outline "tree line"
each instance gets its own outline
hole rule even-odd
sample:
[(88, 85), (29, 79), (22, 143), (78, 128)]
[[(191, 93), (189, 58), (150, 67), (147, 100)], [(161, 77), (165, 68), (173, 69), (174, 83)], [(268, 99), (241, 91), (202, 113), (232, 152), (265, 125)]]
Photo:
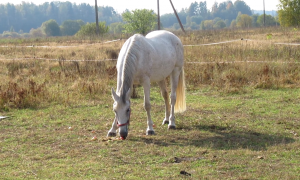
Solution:
[[(206, 1), (195, 2), (190, 4), (188, 8), (183, 9), (178, 13), (182, 21), (185, 26), (185, 28), (194, 30), (199, 29), (203, 30), (208, 29), (219, 29), (227, 27), (253, 27), (264, 26), (263, 21), (261, 21), (261, 15), (254, 14), (250, 7), (242, 0), (237, 0), (234, 2), (230, 1), (231, 0), (220, 3), (215, 2), (209, 10)], [(176, 19), (173, 14), (167, 14), (161, 17), (162, 24), (166, 27), (171, 27), (178, 30), (179, 26)], [(276, 25), (276, 18), (268, 14), (266, 20), (268, 26)]]
[[(68, 2), (46, 2), (40, 5), (36, 5), (32, 3), (23, 2), (20, 4), (16, 5), (8, 3), (6, 4), (0, 4), (0, 32), (6, 31), (23, 32), (29, 32), (32, 28), (35, 29), (39, 28), (43, 23), (51, 19), (55, 20), (60, 26), (64, 21), (69, 20), (81, 20), (85, 23), (91, 22), (95, 22), (95, 7), (85, 3), (77, 4), (73, 3), (66, 1)], [(99, 15), (99, 21), (105, 21), (107, 25), (116, 22), (122, 21), (121, 16), (115, 11), (113, 7), (98, 7)]]
[[(14, 32), (22, 33), (27, 32), (34, 36), (48, 36), (73, 35), (77, 33), (85, 35), (92, 31), (95, 26), (92, 22), (95, 22), (95, 7), (85, 3), (78, 4), (72, 3), (68, 2), (54, 2), (37, 5), (30, 3), (23, 2), (18, 5), (8, 3), (4, 5), (0, 5), (0, 32), (6, 32), (1, 36), (6, 38), (5, 33), (9, 36)], [(215, 29), (243, 27), (273, 26), (281, 23), (286, 26), (293, 24), (298, 23), (298, 18), (288, 18), (289, 15), (293, 14), (292, 10), (297, 9), (296, 5), (299, 0), (280, 0), (281, 4), (278, 17), (274, 17), (270, 15), (263, 16), (263, 15), (254, 14), (250, 7), (242, 0), (232, 1), (228, 0), (221, 3), (215, 2), (211, 8), (208, 8), (206, 1), (194, 2), (187, 8), (183, 8), (177, 12), (186, 29), (195, 30)], [(130, 32), (135, 33), (136, 29), (140, 28), (142, 34), (157, 28), (155, 22), (157, 16), (153, 10), (135, 10), (131, 11), (127, 10), (120, 14), (115, 11), (113, 7), (103, 6), (98, 7), (98, 17), (101, 22), (100, 27), (105, 32), (119, 33)], [(179, 29), (180, 27), (174, 13), (161, 15), (161, 26), (166, 29)], [(143, 18), (151, 20), (146, 26), (148, 29), (142, 28), (136, 26), (140, 24), (134, 22)], [(284, 1), (293, 3), (286, 6)]]

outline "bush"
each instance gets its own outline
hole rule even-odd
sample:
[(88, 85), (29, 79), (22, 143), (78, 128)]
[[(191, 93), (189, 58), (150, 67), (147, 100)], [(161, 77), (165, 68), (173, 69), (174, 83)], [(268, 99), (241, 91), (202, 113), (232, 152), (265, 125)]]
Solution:
[(111, 32), (109, 33), (120, 34), (123, 32), (124, 28), (123, 26), (124, 24), (120, 22), (118, 22), (114, 23), (110, 24), (109, 30)]
[[(80, 29), (76, 34), (76, 36), (96, 36), (96, 23), (87, 23), (87, 24), (83, 26), (82, 25)], [(105, 22), (99, 22), (99, 31), (100, 35), (102, 35), (108, 32), (109, 29)]]
[(42, 27), (43, 32), (48, 36), (59, 36), (61, 35), (60, 28), (58, 24), (55, 20), (51, 19), (52, 20), (49, 20), (43, 23), (41, 27)]
[(81, 20), (67, 20), (65, 21), (64, 21), (60, 27), (61, 32), (63, 36), (72, 36), (76, 34), (85, 23)]
[(42, 30), (41, 28), (35, 29), (32, 28), (29, 33), (32, 37), (45, 37), (46, 36)]
[(18, 33), (14, 32), (4, 31), (2, 35), (3, 38), (19, 38), (20, 36)]
[(223, 20), (219, 20), (221, 21), (216, 22), (213, 27), (215, 29), (222, 29), (226, 27), (226, 25), (224, 21)]

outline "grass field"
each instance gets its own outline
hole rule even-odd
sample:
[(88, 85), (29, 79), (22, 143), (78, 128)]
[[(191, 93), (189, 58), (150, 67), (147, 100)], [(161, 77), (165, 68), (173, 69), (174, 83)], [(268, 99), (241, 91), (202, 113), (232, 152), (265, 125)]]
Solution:
[(300, 32), (296, 29), (273, 29), (232, 30), (193, 32), (186, 34), (177, 33), (184, 45), (195, 45), (243, 39), (235, 42), (209, 46), (185, 46), (185, 66), (187, 89), (187, 111), (176, 115), (177, 130), (169, 131), (166, 126), (161, 125), (164, 115), (164, 104), (157, 85), (153, 83), (151, 91), (152, 115), (155, 125), (156, 136), (146, 136), (146, 114), (143, 108), (142, 88), (137, 88), (138, 98), (132, 99), (132, 107), (131, 124), (128, 138), (124, 141), (106, 137), (114, 116), (110, 91), (111, 87), (116, 87), (116, 72), (114, 60), (98, 61), (93, 60), (114, 59), (125, 40), (105, 44), (100, 43), (110, 39), (83, 40), (68, 38), (21, 40), (8, 39), (0, 41), (0, 114), (10, 118), (0, 120), (0, 179), (155, 179), (299, 179), (300, 175), (300, 98), (299, 47), (275, 43), (300, 43)]

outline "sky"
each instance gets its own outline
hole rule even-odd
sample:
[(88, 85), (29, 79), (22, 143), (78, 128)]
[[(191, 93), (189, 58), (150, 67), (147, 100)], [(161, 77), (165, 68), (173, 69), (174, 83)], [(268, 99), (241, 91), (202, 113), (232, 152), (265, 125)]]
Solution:
[[(110, 6), (114, 8), (118, 13), (122, 13), (126, 9), (132, 10), (137, 9), (153, 9), (156, 13), (157, 9), (157, 0), (126, 0), (128, 1), (122, 0), (97, 0), (99, 6)], [(196, 2), (205, 1), (205, 0), (172, 0), (175, 9), (179, 11), (183, 8), (188, 8), (192, 2)], [(12, 3), (15, 4), (20, 4), (22, 1), (37, 4), (43, 4), (44, 2), (59, 1), (63, 2), (67, 0), (1, 0), (0, 4)], [(244, 0), (249, 7), (253, 10), (263, 10), (263, 0)], [(169, 0), (160, 0), (160, 14), (172, 13), (173, 11), (170, 4)], [(279, 4), (279, 0), (265, 0), (265, 4), (266, 10), (277, 10), (277, 4)], [(95, 0), (68, 0), (70, 2), (78, 4), (83, 3), (88, 3), (92, 5), (95, 5)], [(206, 0), (208, 8), (211, 9), (214, 2), (220, 3), (228, 0)], [(236, 0), (232, 0), (233, 3)]]

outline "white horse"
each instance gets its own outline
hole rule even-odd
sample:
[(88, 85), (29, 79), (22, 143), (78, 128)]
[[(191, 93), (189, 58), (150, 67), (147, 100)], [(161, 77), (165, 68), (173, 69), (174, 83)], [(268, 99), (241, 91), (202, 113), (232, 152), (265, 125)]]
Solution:
[[(112, 88), (112, 96), (114, 101), (113, 108), (115, 114), (115, 118), (111, 128), (107, 135), (108, 137), (116, 136), (118, 127), (121, 139), (126, 139), (127, 136), (131, 110), (130, 105), (130, 97), (133, 84), (142, 84), (144, 91), (144, 107), (147, 113), (147, 126), (146, 135), (154, 135), (153, 122), (151, 118), (150, 111), (151, 107), (150, 102), (150, 82), (158, 82), (163, 97), (165, 102), (165, 117), (162, 124), (168, 124), (168, 129), (175, 129), (175, 119), (174, 112), (182, 112), (186, 110), (184, 72), (183, 68), (184, 62), (184, 53), (183, 46), (179, 38), (172, 33), (167, 31), (160, 30), (149, 33), (146, 37), (136, 34), (129, 38), (122, 47), (117, 62), (117, 89), (116, 93)], [(169, 104), (168, 94), (166, 87), (165, 80), (169, 75), (171, 78), (171, 108)]]

